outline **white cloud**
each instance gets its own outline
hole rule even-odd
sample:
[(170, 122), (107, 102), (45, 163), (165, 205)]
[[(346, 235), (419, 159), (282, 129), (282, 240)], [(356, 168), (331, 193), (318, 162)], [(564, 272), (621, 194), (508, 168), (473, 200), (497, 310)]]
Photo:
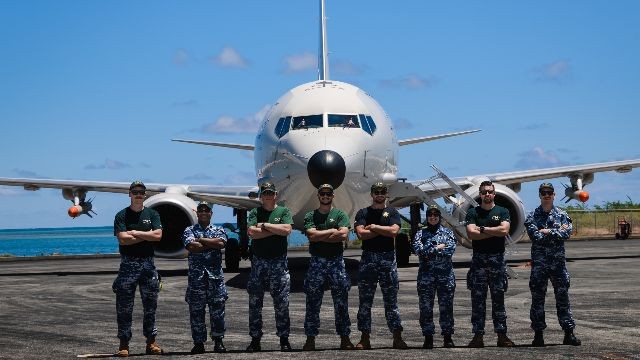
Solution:
[(537, 80), (542, 81), (546, 81), (559, 82), (569, 77), (571, 70), (571, 66), (569, 62), (565, 60), (560, 60), (545, 64), (534, 69), (534, 71), (537, 75)]
[(303, 72), (312, 69), (317, 69), (317, 60), (316, 55), (309, 52), (304, 52), (304, 53), (285, 57), (285, 73), (294, 73)]
[(403, 78), (381, 80), (381, 83), (383, 86), (395, 88), (402, 88), (408, 90), (418, 90), (426, 88), (431, 87), (436, 83), (436, 79), (432, 77), (428, 78), (413, 74)]
[(365, 72), (366, 66), (362, 65), (357, 65), (349, 61), (339, 60), (334, 62), (330, 63), (330, 66), (333, 71), (339, 74), (352, 76), (359, 75)]
[(174, 54), (172, 61), (175, 65), (184, 66), (182, 65), (187, 65), (190, 59), (190, 55), (189, 54), (186, 50), (182, 49), (178, 49)]
[(244, 68), (248, 66), (248, 62), (232, 47), (226, 45), (219, 54), (212, 59), (218, 65), (222, 67), (240, 68)]
[(413, 128), (414, 124), (412, 122), (405, 118), (399, 118), (395, 120), (394, 123), (396, 129), (409, 129)]
[(264, 118), (271, 106), (270, 105), (266, 105), (256, 113), (240, 118), (225, 115), (220, 117), (212, 123), (206, 124), (202, 126), (201, 131), (205, 133), (222, 134), (251, 133), (257, 132), (260, 123)]
[(26, 193), (22, 188), (16, 187), (4, 186), (0, 186), (0, 196), (13, 196), (22, 195)]
[(568, 163), (559, 159), (552, 151), (546, 151), (540, 147), (536, 147), (532, 149), (518, 154), (520, 158), (515, 165), (516, 168), (521, 169), (532, 169), (568, 165)]
[(126, 168), (130, 168), (131, 166), (130, 164), (126, 163), (116, 160), (108, 159), (104, 159), (106, 160), (102, 163), (94, 164), (90, 164), (85, 166), (85, 169), (92, 170), (99, 170), (103, 169), (114, 170), (118, 170)]
[(26, 178), (40, 178), (49, 179), (49, 177), (44, 176), (37, 173), (33, 171), (24, 169), (14, 168), (13, 171), (21, 177)]

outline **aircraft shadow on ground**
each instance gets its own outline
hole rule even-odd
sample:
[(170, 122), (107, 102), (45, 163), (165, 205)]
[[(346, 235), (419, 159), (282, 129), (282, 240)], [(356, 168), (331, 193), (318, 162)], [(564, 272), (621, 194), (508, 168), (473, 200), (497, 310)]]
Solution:
[[(288, 264), (291, 280), (291, 293), (303, 292), (303, 286), (309, 265), (310, 257), (297, 257), (288, 259)], [(241, 289), (246, 289), (250, 273), (250, 269), (241, 269), (239, 273), (226, 281), (226, 286)], [(359, 261), (355, 259), (345, 258), (345, 267), (351, 281), (351, 286), (357, 286), (358, 270)], [(329, 290), (329, 284), (325, 283), (325, 290)]]

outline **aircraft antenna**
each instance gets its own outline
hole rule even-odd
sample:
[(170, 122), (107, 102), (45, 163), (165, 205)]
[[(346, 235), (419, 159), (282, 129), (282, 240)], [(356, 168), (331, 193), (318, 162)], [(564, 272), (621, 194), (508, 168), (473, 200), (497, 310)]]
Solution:
[(327, 43), (326, 25), (325, 4), (325, 0), (320, 0), (320, 37), (318, 59), (318, 76), (320, 81), (325, 81), (329, 80), (328, 50)]

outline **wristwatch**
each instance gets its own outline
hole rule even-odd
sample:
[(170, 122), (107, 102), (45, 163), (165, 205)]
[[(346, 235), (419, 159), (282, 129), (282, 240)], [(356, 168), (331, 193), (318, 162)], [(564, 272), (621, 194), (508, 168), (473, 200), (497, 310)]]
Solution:
[(261, 229), (263, 229), (264, 231), (265, 227), (265, 223), (263, 222), (261, 225)]
[(479, 231), (480, 233), (484, 233), (485, 229), (485, 227), (484, 226), (480, 226)]

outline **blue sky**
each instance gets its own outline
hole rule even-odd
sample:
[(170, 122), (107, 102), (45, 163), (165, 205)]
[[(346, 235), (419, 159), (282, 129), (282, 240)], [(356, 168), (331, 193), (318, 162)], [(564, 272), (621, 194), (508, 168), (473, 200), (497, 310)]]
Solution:
[[(255, 183), (253, 159), (248, 152), (169, 142), (170, 138), (187, 138), (252, 144), (261, 113), (288, 89), (315, 79), (318, 30), (318, 5), (316, 0), (240, 1), (0, 1), (0, 135), (0, 176), (123, 181), (138, 179), (152, 182), (245, 185)], [(421, 180), (432, 175), (429, 165), (434, 164), (451, 176), (458, 176), (625, 159), (640, 158), (638, 145), (640, 102), (640, 1), (401, 1), (327, 0), (331, 78), (358, 85), (378, 100), (394, 121), (400, 139), (480, 128), (481, 133), (404, 147), (400, 151), (400, 176)], [(68, 219), (66, 212), (69, 204), (56, 189), (28, 192), (18, 188), (0, 187), (0, 228), (111, 225), (115, 213), (129, 203), (124, 195), (95, 193), (95, 218)], [(596, 174), (595, 183), (588, 186), (593, 204), (630, 198), (640, 202), (639, 174)], [(537, 183), (524, 184), (521, 194), (527, 210), (537, 206)], [(232, 221), (231, 211), (216, 206), (214, 221)], [(553, 179), (557, 189), (567, 179)]]

